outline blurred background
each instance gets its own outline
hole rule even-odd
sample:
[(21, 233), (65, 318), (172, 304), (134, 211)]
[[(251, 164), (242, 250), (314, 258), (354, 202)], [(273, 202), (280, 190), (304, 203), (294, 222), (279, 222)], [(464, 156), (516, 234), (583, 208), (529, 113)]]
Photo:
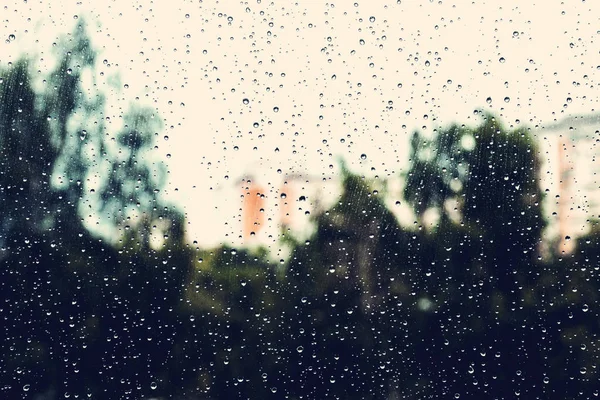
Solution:
[(258, 0), (249, 2), (106, 3), (61, 2), (4, 4), (0, 12), (0, 275), (3, 340), (0, 344), (0, 397), (10, 399), (255, 399), (344, 399), (503, 398), (576, 399), (598, 397), (599, 188), (596, 159), (600, 119), (594, 88), (598, 80), (598, 10), (590, 2), (529, 4), (484, 2), (278, 3)]

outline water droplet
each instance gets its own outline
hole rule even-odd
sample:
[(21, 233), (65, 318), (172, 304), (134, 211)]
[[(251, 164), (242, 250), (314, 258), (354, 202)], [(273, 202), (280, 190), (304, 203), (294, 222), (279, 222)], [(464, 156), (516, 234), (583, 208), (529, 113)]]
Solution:
[(505, 62), (505, 58), (503, 57), (502, 56), (499, 60), (500, 63), (504, 63)]
[(23, 387), (23, 391), (27, 392), (28, 391), (30, 390), (30, 386), (29, 384), (25, 384)]
[(303, 351), (303, 346), (298, 346), (297, 349), (296, 349), (298, 353), (302, 353)]
[(369, 20), (371, 23), (375, 22), (376, 18), (373, 16), (372, 15), (369, 19)]
[(158, 386), (156, 382), (152, 382), (150, 386), (152, 390), (156, 390)]
[(10, 34), (8, 37), (9, 41), (14, 41), (16, 38), (14, 34)]
[(362, 153), (360, 157), (362, 160), (366, 160), (367, 159), (367, 155), (363, 153), (363, 155)]
[(244, 98), (242, 101), (244, 105), (248, 105), (249, 103), (250, 102), (248, 98)]
[(517, 37), (519, 36), (519, 32), (518, 31), (514, 31), (512, 34), (512, 36), (516, 38)]
[(489, 96), (486, 100), (487, 103), (490, 104), (492, 103), (492, 98), (490, 97)]
[(510, 101), (510, 97), (505, 97), (504, 100), (505, 103), (509, 103)]
[(80, 138), (82, 141), (85, 140), (86, 136), (87, 136), (87, 132), (86, 130), (82, 130), (80, 134)]

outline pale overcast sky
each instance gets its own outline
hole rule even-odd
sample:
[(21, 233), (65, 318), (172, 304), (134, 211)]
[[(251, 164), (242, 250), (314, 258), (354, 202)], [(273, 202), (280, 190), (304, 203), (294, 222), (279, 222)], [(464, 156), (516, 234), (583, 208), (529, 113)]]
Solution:
[(167, 195), (183, 207), (190, 222), (190, 234), (204, 245), (232, 242), (239, 236), (240, 178), (249, 173), (276, 195), (285, 174), (303, 173), (316, 183), (322, 176), (335, 177), (339, 172), (337, 157), (343, 156), (351, 170), (373, 176), (396, 176), (406, 168), (408, 137), (415, 128), (427, 130), (453, 122), (478, 123), (474, 110), (484, 108), (502, 116), (506, 124), (543, 124), (570, 114), (598, 112), (598, 96), (594, 95), (600, 72), (600, 7), (593, 1), (381, 1), (334, 2), (306, 1), (140, 1), (135, 3), (111, 1), (83, 2), (58, 0), (46, 2), (31, 1), (5, 2), (0, 10), (0, 62), (4, 65), (22, 52), (35, 56), (42, 72), (50, 68), (49, 49), (60, 33), (71, 32), (78, 16), (87, 18), (94, 45), (100, 49), (98, 70), (108, 75), (118, 72), (127, 88), (110, 99), (115, 116), (126, 103), (119, 99), (140, 96), (167, 121), (157, 150), (171, 170)]

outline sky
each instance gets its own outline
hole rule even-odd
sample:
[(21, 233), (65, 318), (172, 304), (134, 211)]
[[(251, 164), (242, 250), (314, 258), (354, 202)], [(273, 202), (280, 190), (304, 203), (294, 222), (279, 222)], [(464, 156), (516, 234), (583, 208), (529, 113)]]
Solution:
[[(93, 44), (98, 50), (99, 81), (106, 85), (118, 75), (120, 89), (108, 97), (111, 112), (117, 115), (136, 96), (163, 117), (165, 128), (158, 139), (157, 157), (168, 163), (170, 175), (164, 195), (183, 209), (189, 222), (188, 235), (204, 246), (241, 243), (240, 198), (244, 178), (251, 177), (269, 192), (269, 211), (278, 200), (283, 183), (293, 175), (302, 175), (297, 191), (308, 194), (309, 203), (334, 201), (339, 185), (340, 157), (352, 172), (396, 180), (407, 169), (408, 139), (416, 128), (426, 133), (454, 122), (476, 125), (480, 120), (475, 110), (488, 110), (501, 118), (507, 127), (544, 125), (569, 115), (594, 113), (600, 108), (594, 90), (600, 77), (599, 32), (600, 7), (591, 1), (357, 1), (325, 2), (313, 1), (147, 1), (131, 2), (35, 1), (4, 2), (0, 11), (0, 64), (5, 64), (23, 54), (32, 56), (41, 72), (52, 70), (51, 47), (60, 35), (71, 31), (79, 18), (88, 20)], [(273, 211), (271, 228), (264, 231), (263, 243), (276, 245), (277, 218)], [(399, 199), (401, 186), (396, 182), (388, 200), (392, 205)], [(397, 210), (400, 216), (407, 216), (404, 203)]]

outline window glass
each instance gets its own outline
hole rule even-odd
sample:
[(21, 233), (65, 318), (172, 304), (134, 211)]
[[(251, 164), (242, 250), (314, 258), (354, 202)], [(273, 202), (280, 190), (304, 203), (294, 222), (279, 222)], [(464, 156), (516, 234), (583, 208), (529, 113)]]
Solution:
[(597, 160), (600, 126), (596, 88), (600, 74), (598, 8), (593, 1), (528, 3), (517, 1), (274, 2), (269, 0), (160, 2), (142, 1), (136, 3), (53, 1), (44, 4), (25, 1), (1, 5), (0, 44), (0, 324), (0, 398), (48, 400), (61, 399), (436, 399), (584, 399), (598, 397), (599, 324), (600, 200)]

